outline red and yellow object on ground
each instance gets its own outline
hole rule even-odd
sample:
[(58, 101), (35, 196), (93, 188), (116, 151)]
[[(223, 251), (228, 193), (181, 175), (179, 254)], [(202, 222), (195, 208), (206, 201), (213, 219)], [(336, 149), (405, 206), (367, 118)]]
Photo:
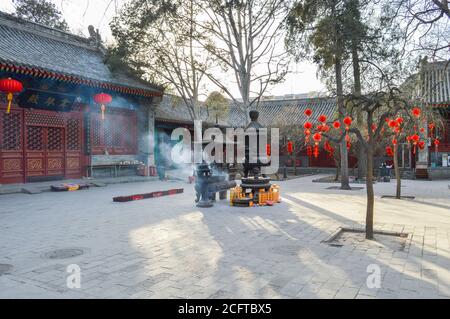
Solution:
[[(253, 193), (245, 193), (242, 188), (243, 187), (238, 186), (230, 190), (230, 206), (238, 206), (236, 203), (238, 202), (247, 203), (247, 207), (252, 207), (256, 205), (263, 206), (271, 206), (276, 203), (280, 203), (281, 201), (280, 193), (280, 189), (278, 185), (272, 185), (268, 191), (263, 188), (258, 190), (255, 199)], [(244, 205), (239, 205), (240, 206)]]

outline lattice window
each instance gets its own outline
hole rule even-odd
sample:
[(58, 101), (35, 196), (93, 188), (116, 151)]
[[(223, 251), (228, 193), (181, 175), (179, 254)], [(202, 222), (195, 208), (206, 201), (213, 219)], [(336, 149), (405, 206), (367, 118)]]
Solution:
[(9, 113), (11, 114), (3, 114), (2, 125), (2, 136), (3, 136), (1, 145), (3, 150), (20, 150), (22, 146), (21, 139), (21, 119), (20, 114)]
[(43, 128), (41, 127), (29, 126), (31, 127), (27, 127), (27, 149), (30, 150), (35, 150), (39, 151), (44, 149), (43, 132)]
[(91, 144), (94, 150), (94, 154), (104, 153), (105, 147), (110, 154), (130, 154), (136, 151), (137, 140), (136, 131), (137, 133), (136, 114), (132, 113), (120, 114), (114, 114), (108, 113), (104, 121), (102, 121), (99, 114), (91, 114)]
[(78, 119), (69, 119), (67, 122), (67, 149), (72, 151), (81, 149), (80, 132), (80, 120)]
[(105, 123), (107, 124), (104, 127), (104, 142), (106, 146), (111, 147), (115, 146), (113, 142), (113, 137), (115, 129), (116, 128), (109, 123)]
[(63, 129), (59, 128), (48, 128), (47, 139), (48, 139), (47, 143), (47, 147), (49, 151), (62, 151), (63, 149), (63, 137), (64, 139)]
[(29, 125), (36, 125), (55, 126), (64, 127), (64, 119), (63, 115), (58, 114), (54, 115), (49, 114), (37, 113), (32, 112), (30, 113), (26, 113), (26, 124)]
[(101, 140), (101, 130), (102, 128), (101, 123), (99, 118), (95, 117), (93, 117), (91, 123), (92, 140), (91, 142), (93, 146), (100, 146), (102, 145)]

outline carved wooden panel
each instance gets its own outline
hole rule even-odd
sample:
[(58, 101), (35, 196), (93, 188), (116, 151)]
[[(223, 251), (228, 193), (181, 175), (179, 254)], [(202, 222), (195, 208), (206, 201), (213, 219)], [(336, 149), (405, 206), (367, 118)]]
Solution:
[(20, 113), (12, 113), (8, 114), (3, 114), (2, 119), (2, 130), (1, 149), (6, 151), (15, 150), (21, 150), (22, 146), (21, 125), (21, 117)]

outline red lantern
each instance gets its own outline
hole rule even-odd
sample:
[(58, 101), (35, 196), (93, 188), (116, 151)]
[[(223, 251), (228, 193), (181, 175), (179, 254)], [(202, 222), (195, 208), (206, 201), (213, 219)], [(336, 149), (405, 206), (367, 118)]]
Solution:
[(0, 82), (0, 91), (1, 91), (7, 94), (7, 96), (8, 104), (6, 113), (8, 114), (10, 113), (11, 105), (13, 98), (13, 94), (21, 92), (23, 90), (23, 86), (22, 83), (16, 80), (9, 78), (7, 79), (1, 79)]
[(325, 133), (327, 133), (330, 129), (328, 125), (324, 124), (323, 124), (321, 128), (321, 131)]
[(304, 128), (307, 130), (311, 130), (313, 126), (314, 125), (310, 122), (306, 122), (304, 125)]
[(308, 157), (312, 157), (313, 153), (312, 155), (313, 151), (312, 153), (312, 148), (311, 146), (307, 146), (306, 152)]
[(347, 131), (348, 130), (352, 123), (352, 118), (348, 116), (346, 117), (345, 117), (343, 121), (346, 126)]
[(375, 132), (377, 128), (376, 124), (372, 124), (371, 128), (373, 133), (374, 132)]
[(400, 126), (404, 121), (404, 119), (402, 117), (398, 117), (396, 120), (396, 121)]
[(326, 142), (325, 140), (324, 149), (329, 153), (329, 157), (332, 158), (334, 153), (334, 149), (331, 145), (328, 140)]
[(312, 114), (313, 113), (311, 109), (309, 108), (307, 108), (304, 112), (304, 114), (308, 117), (310, 117)]
[(314, 154), (315, 158), (318, 158), (319, 154), (319, 146), (318, 146), (321, 140), (322, 136), (320, 133), (316, 133), (313, 135), (314, 145), (315, 143), (314, 150)]
[(287, 146), (287, 150), (288, 154), (292, 154), (293, 152), (293, 145), (292, 141), (288, 141)]
[(266, 152), (267, 156), (271, 156), (271, 145), (270, 144), (266, 144)]
[(435, 152), (439, 151), (438, 150), (439, 144), (440, 146), (440, 141), (437, 139), (435, 139), (434, 142), (435, 148)]
[(416, 154), (416, 146), (420, 139), (419, 135), (415, 134), (411, 136), (411, 140), (414, 146), (413, 150), (413, 154)]
[(412, 115), (417, 118), (419, 118), (421, 114), (421, 109), (417, 107), (416, 107), (412, 109)]
[(103, 121), (105, 117), (104, 114), (106, 109), (106, 105), (110, 104), (112, 102), (112, 98), (110, 95), (103, 93), (99, 93), (94, 96), (94, 101), (98, 104), (100, 104), (101, 108), (102, 115), (102, 119)]
[(394, 146), (398, 144), (396, 143), (398, 143), (396, 139), (394, 139), (393, 138), (392, 143)]
[(425, 142), (424, 141), (420, 141), (418, 144), (419, 149), (423, 150), (425, 147)]
[(422, 126), (422, 128), (420, 128), (420, 132), (423, 133), (425, 132), (425, 130)]
[(395, 156), (394, 155), (393, 149), (389, 146), (386, 147), (386, 152), (387, 156), (391, 157)]
[(324, 115), (320, 115), (318, 119), (319, 122), (324, 123), (327, 121), (327, 117)]
[(395, 129), (393, 128), (397, 127), (398, 123), (396, 120), (390, 120), (388, 124), (391, 129)]
[(319, 143), (320, 143), (322, 136), (320, 133), (315, 133), (313, 136), (313, 138), (314, 142), (318, 144)]
[(333, 124), (333, 126), (335, 129), (339, 129), (341, 125), (339, 121), (335, 121)]

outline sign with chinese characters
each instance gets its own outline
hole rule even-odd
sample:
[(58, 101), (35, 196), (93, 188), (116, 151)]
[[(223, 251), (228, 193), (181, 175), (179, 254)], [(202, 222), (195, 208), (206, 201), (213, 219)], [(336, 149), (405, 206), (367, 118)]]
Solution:
[(76, 96), (71, 95), (52, 92), (43, 91), (31, 89), (28, 89), (19, 96), (19, 106), (26, 108), (42, 109), (47, 110), (62, 112), (70, 112), (77, 98)]

